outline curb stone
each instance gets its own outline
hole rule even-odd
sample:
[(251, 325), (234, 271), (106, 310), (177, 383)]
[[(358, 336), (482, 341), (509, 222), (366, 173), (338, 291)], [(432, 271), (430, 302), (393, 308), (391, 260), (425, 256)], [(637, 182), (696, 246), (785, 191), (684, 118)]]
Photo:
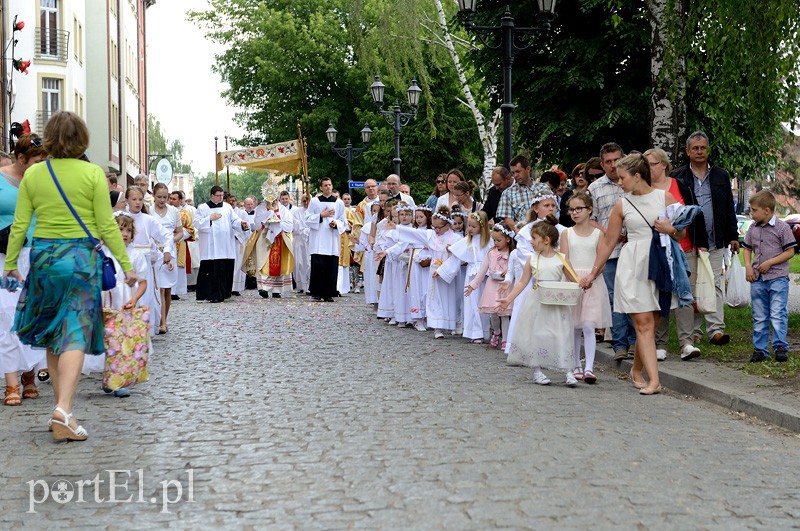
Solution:
[[(659, 364), (659, 378), (662, 385), (672, 391), (694, 397), (728, 409), (735, 412), (740, 412), (793, 432), (800, 433), (800, 410), (794, 409), (762, 397), (743, 397), (741, 391), (731, 386), (707, 381), (703, 382), (698, 378), (692, 378), (694, 375)], [(627, 359), (617, 363), (613, 359), (613, 353), (609, 347), (598, 345), (596, 353), (596, 360), (610, 367), (627, 375), (632, 365), (632, 361)]]

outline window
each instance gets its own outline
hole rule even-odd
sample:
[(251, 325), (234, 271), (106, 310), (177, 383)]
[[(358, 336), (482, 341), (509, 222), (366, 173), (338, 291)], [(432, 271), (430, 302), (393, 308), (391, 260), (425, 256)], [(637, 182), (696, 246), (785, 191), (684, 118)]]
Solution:
[(54, 113), (61, 109), (61, 90), (62, 80), (53, 78), (42, 78), (42, 100), (41, 111), (43, 114), (45, 121)]
[(82, 25), (76, 16), (73, 21), (74, 49), (74, 56), (75, 60), (82, 64), (83, 62), (83, 29)]
[(74, 112), (84, 119), (84, 98), (82, 94), (76, 90), (74, 94)]
[(58, 0), (40, 0), (40, 47), (42, 55), (59, 56), (58, 21), (59, 21)]
[(114, 79), (118, 79), (119, 75), (119, 67), (118, 60), (119, 60), (118, 53), (118, 46), (115, 41), (111, 41), (111, 52), (109, 57), (111, 74)]
[(112, 103), (111, 112), (111, 136), (113, 141), (119, 141), (119, 108), (116, 104)]

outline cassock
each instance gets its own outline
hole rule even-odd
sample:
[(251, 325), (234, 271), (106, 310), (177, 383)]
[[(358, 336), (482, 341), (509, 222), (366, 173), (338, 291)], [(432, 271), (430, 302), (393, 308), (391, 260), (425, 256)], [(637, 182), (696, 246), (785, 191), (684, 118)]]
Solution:
[[(256, 263), (253, 256), (248, 257), (250, 258), (245, 258), (244, 262), (242, 265), (245, 271), (246, 276), (245, 279), (245, 290), (253, 289), (257, 289), (256, 267)], [(251, 211), (246, 211), (247, 219), (249, 223), (250, 234), (251, 236), (256, 229), (254, 219), (255, 221), (255, 209)]]
[(243, 266), (243, 257), (246, 245), (251, 235), (250, 225), (247, 213), (244, 209), (234, 208), (235, 214), (239, 219), (248, 222), (248, 228), (241, 232), (235, 230), (234, 235), (236, 242), (236, 251), (234, 267), (233, 286), (231, 291), (239, 293), (245, 290), (246, 273)]
[(310, 277), (310, 257), (308, 245), (310, 231), (306, 223), (306, 208), (297, 207), (292, 210), (293, 214), (293, 232), (295, 265), (293, 273), (294, 280), (299, 293), (305, 292), (309, 289)]
[[(224, 202), (217, 204), (210, 201), (199, 206), (194, 219), (194, 225), (199, 233), (200, 263), (200, 269), (197, 282), (197, 300), (208, 300), (212, 302), (220, 302), (231, 296), (236, 252), (236, 240), (234, 236), (234, 232), (243, 233), (242, 221), (234, 212), (232, 207)], [(211, 220), (211, 214), (220, 214), (220, 219)]]
[[(340, 235), (348, 229), (344, 203), (332, 195), (327, 197), (321, 195), (311, 200), (306, 212), (306, 223), (309, 227), (310, 277), (309, 293), (316, 298), (331, 299), (336, 294), (338, 267), (338, 259), (340, 252)], [(334, 215), (323, 219), (320, 214), (327, 208), (334, 209)]]

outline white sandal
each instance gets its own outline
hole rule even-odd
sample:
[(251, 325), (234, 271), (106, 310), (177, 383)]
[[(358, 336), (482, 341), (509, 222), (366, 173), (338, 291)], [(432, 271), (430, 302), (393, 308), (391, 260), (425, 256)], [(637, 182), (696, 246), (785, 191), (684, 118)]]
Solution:
[(551, 381), (545, 374), (539, 371), (534, 373), (534, 383), (538, 384), (539, 385), (548, 385), (552, 382)]
[(73, 417), (73, 413), (68, 413), (58, 406), (54, 409), (54, 413), (58, 413), (64, 416), (63, 422), (51, 417), (49, 426), (52, 430), (53, 436), (53, 440), (57, 442), (66, 440), (71, 441), (85, 441), (88, 437), (88, 432), (79, 424), (75, 430), (69, 425)]

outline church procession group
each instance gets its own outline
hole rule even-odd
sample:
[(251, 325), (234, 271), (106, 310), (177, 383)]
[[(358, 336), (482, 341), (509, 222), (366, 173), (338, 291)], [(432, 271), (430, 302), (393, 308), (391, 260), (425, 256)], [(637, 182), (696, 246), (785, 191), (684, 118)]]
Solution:
[[(657, 341), (669, 334), (669, 319), (658, 319), (683, 310), (692, 314), (687, 321), (676, 319), (683, 361), (699, 356), (701, 316), (693, 314), (694, 294), (688, 277), (697, 266), (685, 261), (711, 241), (706, 229), (718, 221), (717, 247), (739, 250), (734, 226), (725, 220), (732, 210), (731, 184), (720, 197), (719, 214), (708, 205), (707, 218), (727, 216), (707, 225), (704, 209), (693, 203), (691, 187), (705, 183), (695, 172), (684, 180), (668, 176), (669, 165), (660, 149), (625, 156), (618, 144), (608, 143), (595, 158), (573, 170), (574, 188), (564, 191), (564, 172), (547, 171), (534, 183), (530, 162), (520, 155), (511, 161), (511, 169), (496, 167), (484, 205), (473, 199), (474, 187), (457, 168), (437, 177), (437, 192), (418, 206), (395, 174), (389, 175), (382, 184), (371, 178), (364, 182), (366, 198), (354, 206), (350, 195), (337, 193), (330, 178), (320, 179), (317, 195), (303, 195), (296, 206), (287, 191), (260, 200), (251, 196), (240, 202), (217, 185), (211, 188), (208, 201), (195, 205), (183, 192), (159, 183), (151, 187), (143, 174), (124, 191), (109, 176), (108, 195), (125, 251), (103, 234), (105, 255), (116, 257), (117, 285), (103, 292), (103, 309), (144, 311), (150, 331), (124, 341), (133, 351), (153, 352), (152, 336), (169, 333), (170, 304), (194, 291), (197, 301), (215, 305), (253, 288), (266, 300), (307, 296), (320, 303), (335, 303), (337, 297), (363, 290), (365, 303), (385, 324), (417, 333), (432, 332), (433, 340), (454, 337), (503, 352), (509, 364), (532, 368), (532, 382), (545, 386), (552, 382), (542, 369), (560, 372), (567, 387), (595, 383), (596, 332), (609, 328), (616, 359), (632, 358), (631, 383), (641, 395), (660, 394), (657, 362), (667, 354)], [(21, 315), (25, 316), (27, 280), (22, 294), (3, 290), (3, 361), (7, 380), (5, 405), (21, 405), (23, 398), (37, 398), (34, 370), (42, 382), (48, 379), (47, 362), (57, 359), (16, 340)], [(106, 344), (83, 361), (83, 373), (104, 372), (103, 391), (129, 397), (131, 386), (109, 383), (109, 324), (105, 325)], [(780, 255), (763, 268), (784, 267), (795, 246), (790, 233), (781, 235)], [(651, 246), (657, 240), (664, 251), (660, 285), (652, 277)], [(84, 440), (87, 434), (65, 414), (61, 439)], [(726, 344), (729, 340), (722, 327), (712, 327), (712, 315), (704, 316), (711, 344)], [(785, 361), (787, 349), (776, 325), (775, 360)], [(697, 132), (688, 142), (707, 146), (707, 137)], [(24, 277), (6, 263), (6, 271), (21, 281)], [(721, 309), (719, 285), (711, 305)], [(758, 198), (770, 209), (770, 193)], [(23, 232), (12, 233), (19, 248)], [(21, 372), (23, 391), (14, 382)], [(17, 158), (33, 165), (42, 160)]]

